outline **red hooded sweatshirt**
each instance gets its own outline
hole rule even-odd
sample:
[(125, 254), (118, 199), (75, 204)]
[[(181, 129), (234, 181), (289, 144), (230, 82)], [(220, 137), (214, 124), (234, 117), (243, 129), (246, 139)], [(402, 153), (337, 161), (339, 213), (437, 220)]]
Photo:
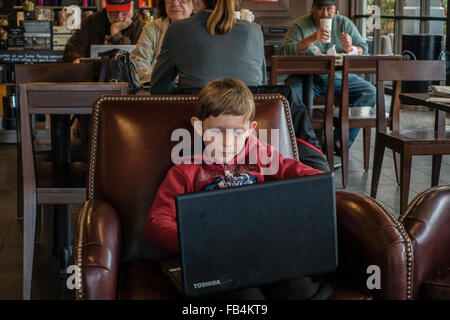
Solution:
[[(252, 133), (247, 140), (244, 150), (237, 155), (229, 164), (218, 164), (202, 155), (197, 155), (189, 158), (189, 163), (177, 164), (169, 170), (157, 193), (147, 219), (145, 232), (148, 243), (153, 246), (179, 253), (179, 248), (176, 217), (175, 196), (205, 190), (211, 190), (250, 184), (261, 183), (267, 181), (319, 174), (324, 172), (312, 168), (294, 159), (285, 158), (272, 146), (260, 142)], [(205, 160), (200, 163), (194, 163), (194, 159)], [(275, 165), (278, 158), (279, 166)], [(275, 170), (268, 170), (272, 166)]]

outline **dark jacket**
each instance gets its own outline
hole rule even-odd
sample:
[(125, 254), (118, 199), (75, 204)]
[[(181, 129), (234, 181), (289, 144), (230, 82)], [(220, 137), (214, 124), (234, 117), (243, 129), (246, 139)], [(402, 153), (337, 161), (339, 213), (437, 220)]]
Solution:
[[(110, 26), (105, 9), (89, 16), (83, 21), (80, 29), (75, 32), (66, 45), (64, 56), (64, 62), (72, 62), (79, 58), (86, 58), (90, 57), (90, 45), (97, 44), (105, 44), (105, 35), (109, 35), (110, 31)], [(110, 44), (119, 44), (123, 45), (130, 44), (136, 44), (144, 27), (145, 23), (136, 11), (132, 20), (133, 20), (131, 25), (115, 35), (110, 40)]]

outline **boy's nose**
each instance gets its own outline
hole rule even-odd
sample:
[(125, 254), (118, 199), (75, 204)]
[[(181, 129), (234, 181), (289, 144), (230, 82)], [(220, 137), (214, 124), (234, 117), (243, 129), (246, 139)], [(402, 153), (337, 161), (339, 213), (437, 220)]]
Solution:
[(232, 147), (234, 144), (234, 137), (233, 133), (228, 133), (228, 131), (224, 138), (223, 143), (224, 146), (228, 147)]

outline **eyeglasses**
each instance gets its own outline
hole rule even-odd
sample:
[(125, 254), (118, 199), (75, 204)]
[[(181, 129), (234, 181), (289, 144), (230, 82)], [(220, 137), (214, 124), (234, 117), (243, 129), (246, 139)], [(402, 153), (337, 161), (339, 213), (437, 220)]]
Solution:
[[(185, 4), (191, 1), (192, 0), (177, 0), (180, 4)], [(175, 0), (165, 0), (165, 3), (168, 4), (169, 4), (175, 1)]]

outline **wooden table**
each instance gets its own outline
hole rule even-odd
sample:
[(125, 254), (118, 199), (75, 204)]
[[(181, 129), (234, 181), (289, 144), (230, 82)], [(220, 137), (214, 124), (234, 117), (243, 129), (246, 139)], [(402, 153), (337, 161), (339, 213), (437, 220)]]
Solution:
[(450, 104), (445, 103), (441, 102), (436, 102), (426, 101), (429, 97), (428, 93), (404, 93), (399, 96), (401, 104), (425, 106), (436, 110), (435, 121), (435, 128), (437, 136), (444, 138), (446, 137), (446, 112), (450, 112)]
[(450, 113), (450, 103), (425, 101), (429, 97), (428, 93), (403, 93), (405, 94), (400, 94), (400, 99), (402, 103), (410, 105), (420, 105), (432, 108), (436, 110), (444, 111)]

